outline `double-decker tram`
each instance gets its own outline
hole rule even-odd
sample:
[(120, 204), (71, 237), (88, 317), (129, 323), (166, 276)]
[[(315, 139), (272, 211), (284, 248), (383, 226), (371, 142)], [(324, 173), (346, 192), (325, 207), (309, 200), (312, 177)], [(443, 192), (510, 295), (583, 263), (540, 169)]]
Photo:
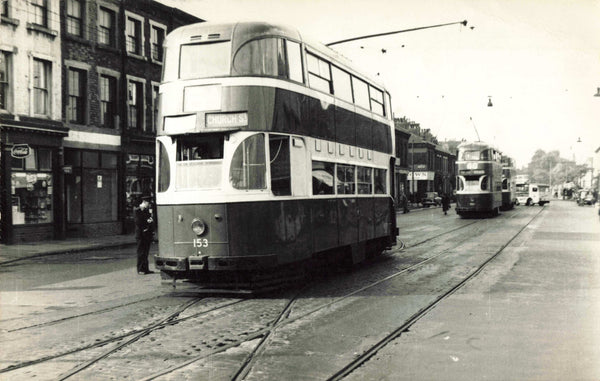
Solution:
[(478, 141), (479, 142), (466, 142), (462, 143), (458, 146), (457, 175), (457, 190), (456, 194), (457, 200), (456, 212), (460, 215), (472, 214), (489, 213), (497, 215), (502, 204), (502, 172), (501, 155), (499, 151), (487, 143)]
[(394, 137), (389, 93), (380, 85), (354, 69), (348, 61), (323, 45), (309, 41), (293, 28), (265, 23), (241, 22), (222, 24), (202, 23), (185, 26), (170, 33), (165, 40), (166, 55), (160, 92), (160, 121), (157, 135), (157, 204), (159, 251), (154, 262), (166, 280), (186, 279), (211, 287), (257, 288), (284, 281), (315, 260), (335, 266), (341, 262), (356, 263), (395, 244), (397, 232), (392, 196)]
[(516, 180), (513, 175), (515, 171), (513, 160), (511, 157), (504, 155), (501, 156), (502, 170), (502, 203), (501, 210), (508, 210), (513, 209), (516, 203), (516, 196), (515, 192), (516, 188)]

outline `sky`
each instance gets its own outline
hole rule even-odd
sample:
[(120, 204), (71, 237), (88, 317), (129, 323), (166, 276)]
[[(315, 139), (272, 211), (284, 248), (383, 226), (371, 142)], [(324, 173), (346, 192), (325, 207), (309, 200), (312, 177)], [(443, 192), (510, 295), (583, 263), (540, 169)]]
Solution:
[[(354, 37), (467, 20), (467, 26), (453, 25), (362, 40), (332, 46), (368, 75), (381, 81), (392, 95), (392, 108), (395, 117), (405, 117), (432, 131), (440, 140), (482, 140), (495, 144), (500, 150), (516, 159), (518, 168), (527, 165), (536, 150), (560, 150), (561, 157), (582, 162), (600, 148), (600, 96), (594, 97), (600, 87), (600, 0), (159, 0), (167, 5), (174, 6), (208, 21), (256, 20), (283, 23), (297, 28), (301, 33), (325, 44)], [(487, 106), (490, 99), (493, 107)]]

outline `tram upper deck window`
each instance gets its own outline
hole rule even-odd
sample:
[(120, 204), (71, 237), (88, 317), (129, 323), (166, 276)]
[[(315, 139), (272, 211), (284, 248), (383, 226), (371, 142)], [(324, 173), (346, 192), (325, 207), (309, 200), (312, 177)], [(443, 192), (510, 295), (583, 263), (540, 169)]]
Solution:
[(340, 69), (335, 66), (332, 66), (332, 72), (334, 91), (334, 95), (339, 98), (345, 101), (352, 103), (353, 101), (351, 78), (350, 74)]
[(489, 161), (490, 159), (489, 150), (482, 150), (484, 151), (476, 150), (466, 150), (461, 152), (459, 156), (460, 156), (459, 160), (466, 161)]
[(312, 54), (308, 53), (307, 56), (308, 78), (310, 87), (328, 93), (332, 93), (332, 84), (330, 66), (329, 62), (323, 60)]
[(261, 189), (266, 189), (266, 174), (265, 151), (265, 138), (263, 134), (258, 134), (249, 137), (242, 142), (237, 148), (233, 156), (231, 164), (229, 177), (231, 183), (234, 188), (242, 190)]
[[(183, 79), (206, 78), (211, 77), (228, 76), (230, 73), (230, 59), (231, 43), (228, 41), (222, 42), (181, 45), (180, 49), (179, 70), (178, 78)], [(172, 77), (171, 68), (165, 67), (165, 81)], [(165, 65), (169, 65), (171, 61), (167, 60)]]
[[(298, 54), (294, 52), (290, 54), (294, 58), (293, 66), (293, 75), (288, 74), (288, 70), (286, 56), (286, 45), (284, 40), (280, 38), (264, 38), (250, 41), (241, 46), (235, 54), (232, 67), (232, 75), (252, 75), (282, 77), (285, 78), (292, 77), (298, 81)], [(302, 81), (301, 66), (300, 61), (300, 81)]]

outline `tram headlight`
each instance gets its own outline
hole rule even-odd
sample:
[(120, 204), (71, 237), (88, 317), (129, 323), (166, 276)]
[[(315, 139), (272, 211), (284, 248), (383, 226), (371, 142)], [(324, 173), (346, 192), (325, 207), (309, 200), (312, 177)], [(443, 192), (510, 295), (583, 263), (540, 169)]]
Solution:
[(192, 231), (198, 236), (199, 236), (203, 235), (206, 231), (206, 225), (200, 218), (196, 218), (192, 221), (191, 225)]

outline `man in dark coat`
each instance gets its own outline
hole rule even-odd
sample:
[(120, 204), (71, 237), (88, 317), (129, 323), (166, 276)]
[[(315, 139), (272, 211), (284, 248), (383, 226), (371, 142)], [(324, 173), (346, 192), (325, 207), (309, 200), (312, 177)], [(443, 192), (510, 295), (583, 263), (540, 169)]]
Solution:
[(444, 214), (445, 215), (447, 215), (447, 211), (449, 210), (450, 206), (450, 200), (449, 196), (445, 193), (443, 193), (442, 198), (442, 203)]
[(146, 274), (153, 273), (149, 270), (148, 255), (153, 236), (153, 219), (150, 212), (150, 207), (149, 198), (144, 197), (139, 205), (139, 207), (134, 210), (135, 216), (135, 235), (137, 243), (137, 268), (138, 274)]

